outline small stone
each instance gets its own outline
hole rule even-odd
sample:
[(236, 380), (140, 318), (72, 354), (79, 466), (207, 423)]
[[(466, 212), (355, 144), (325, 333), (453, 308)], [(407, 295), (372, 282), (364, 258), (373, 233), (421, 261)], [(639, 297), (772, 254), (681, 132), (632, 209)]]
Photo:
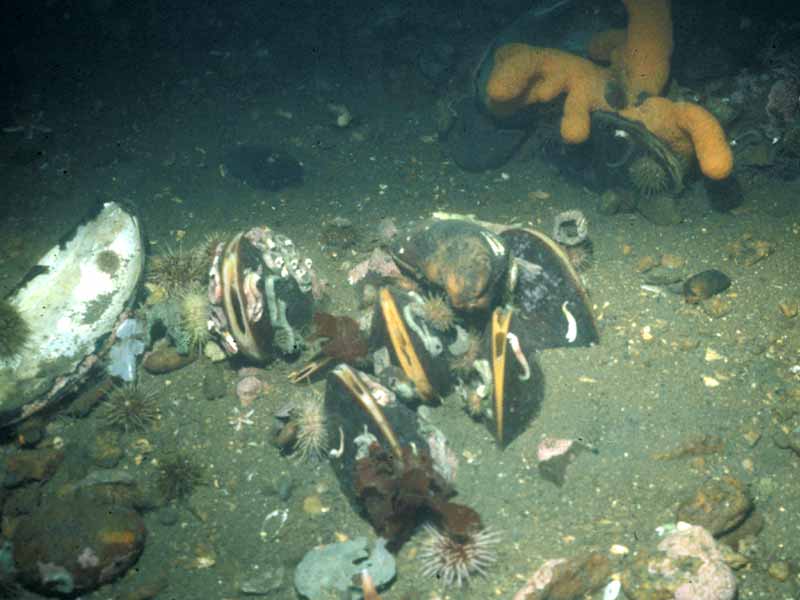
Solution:
[(201, 543), (194, 548), (195, 556), (190, 564), (190, 568), (199, 569), (206, 569), (212, 567), (216, 564), (216, 554), (213, 548), (209, 544)]
[(285, 573), (283, 566), (279, 566), (272, 568), (268, 566), (260, 569), (242, 581), (239, 587), (240, 592), (245, 595), (264, 596), (268, 596), (277, 591), (282, 587)]
[(329, 512), (330, 508), (323, 505), (321, 498), (317, 495), (312, 495), (305, 498), (303, 502), (303, 509), (306, 514), (317, 515)]
[(148, 373), (156, 375), (170, 373), (186, 366), (195, 360), (195, 355), (180, 355), (174, 347), (165, 347), (146, 354), (142, 362), (142, 366)]
[(729, 532), (742, 524), (753, 508), (753, 502), (744, 484), (739, 480), (728, 475), (719, 479), (707, 481), (698, 488), (693, 497), (681, 503), (676, 513), (676, 520), (695, 524), (706, 528), (716, 537)]
[(699, 340), (694, 338), (684, 337), (676, 340), (675, 345), (679, 350), (686, 351), (691, 351), (696, 349), (699, 345)]
[(212, 341), (207, 341), (203, 349), (203, 353), (205, 357), (209, 359), (212, 363), (223, 362), (227, 357), (225, 353), (216, 342)]
[(623, 243), (622, 248), (621, 248), (623, 256), (630, 256), (633, 252), (633, 247), (632, 245), (627, 243)]
[(788, 302), (784, 301), (779, 303), (778, 307), (785, 318), (790, 319), (794, 318), (798, 315), (799, 307), (797, 302)]
[(702, 304), (703, 311), (709, 316), (713, 318), (720, 318), (728, 315), (732, 308), (731, 303), (718, 297), (714, 297)]
[(748, 429), (743, 433), (743, 437), (748, 446), (753, 447), (757, 444), (761, 437), (761, 433), (759, 431), (752, 429)]
[(623, 200), (621, 196), (618, 192), (611, 190), (607, 190), (600, 196), (600, 200), (598, 206), (598, 211), (604, 215), (614, 215), (621, 211), (623, 207)]
[(722, 360), (725, 358), (712, 348), (707, 348), (705, 352), (704, 358), (706, 362), (712, 362)]
[(119, 436), (117, 432), (113, 431), (106, 431), (96, 435), (90, 448), (90, 452), (91, 458), (95, 465), (104, 468), (113, 468), (118, 464), (123, 455), (123, 451), (119, 444)]
[(202, 383), (203, 396), (206, 400), (211, 401), (224, 397), (228, 393), (229, 385), (225, 378), (225, 374), (220, 365), (210, 365), (204, 372)]
[(781, 582), (786, 581), (790, 577), (791, 571), (789, 565), (786, 561), (773, 561), (768, 568), (768, 574), (774, 579)]
[(285, 502), (290, 499), (293, 491), (293, 482), (290, 477), (284, 476), (280, 476), (275, 485), (275, 489), (279, 498)]
[(665, 254), (661, 256), (660, 262), (661, 266), (672, 269), (678, 269), (684, 266), (686, 261), (682, 258), (676, 255), (670, 254)]
[(704, 375), (702, 378), (703, 380), (704, 385), (709, 388), (715, 388), (719, 386), (720, 384), (719, 380), (713, 377)]
[(25, 421), (18, 426), (17, 431), (16, 440), (18, 445), (23, 448), (32, 448), (41, 443), (45, 436), (45, 422), (39, 418), (32, 418)]
[(12, 487), (30, 481), (44, 481), (50, 478), (57, 470), (64, 458), (64, 453), (61, 449), (43, 448), (31, 450), (22, 450), (11, 455), (6, 462), (6, 474), (4, 483), (5, 487)]
[(683, 218), (676, 198), (665, 194), (658, 194), (653, 196), (640, 198), (637, 207), (640, 214), (652, 224), (665, 226), (676, 225), (682, 222)]
[(176, 524), (179, 519), (179, 513), (177, 509), (172, 505), (168, 505), (159, 510), (157, 513), (158, 522), (165, 526), (172, 526)]
[(653, 268), (659, 264), (659, 261), (654, 257), (650, 255), (646, 255), (637, 261), (636, 270), (639, 273), (645, 273)]
[(623, 556), (630, 553), (630, 549), (626, 546), (619, 544), (613, 544), (610, 548), (609, 552), (613, 555)]

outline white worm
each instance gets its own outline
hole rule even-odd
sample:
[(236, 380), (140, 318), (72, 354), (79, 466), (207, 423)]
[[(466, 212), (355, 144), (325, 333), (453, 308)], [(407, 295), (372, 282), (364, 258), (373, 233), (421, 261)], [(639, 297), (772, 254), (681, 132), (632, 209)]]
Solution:
[(567, 331), (565, 335), (565, 339), (570, 343), (574, 342), (577, 338), (577, 324), (576, 320), (568, 308), (568, 301), (565, 301), (562, 305), (561, 309), (563, 314), (567, 321), (568, 325)]

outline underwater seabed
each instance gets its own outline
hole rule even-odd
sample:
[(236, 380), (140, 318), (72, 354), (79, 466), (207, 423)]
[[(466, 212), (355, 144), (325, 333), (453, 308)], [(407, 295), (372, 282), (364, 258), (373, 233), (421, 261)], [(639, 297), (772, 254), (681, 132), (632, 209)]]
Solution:
[[(406, 115), (364, 105), (364, 139), (317, 123), (330, 118), (325, 108), (298, 92), (292, 103), (314, 117), (311, 121), (270, 116), (254, 121), (248, 116), (229, 124), (240, 136), (268, 134), (290, 140), (306, 166), (305, 185), (273, 194), (234, 184), (196, 157), (193, 147), (208, 144), (206, 126), (216, 123), (201, 106), (185, 110), (183, 117), (197, 127), (170, 132), (153, 125), (124, 141), (133, 159), (109, 166), (102, 154), (111, 150), (78, 144), (79, 163), (97, 165), (92, 177), (57, 178), (20, 176), (9, 183), (13, 193), (41, 197), (61, 192), (59, 204), (33, 207), (12, 224), (3, 223), (2, 250), (8, 290), (25, 264), (57, 241), (70, 214), (83, 214), (96, 187), (101, 184), (134, 199), (152, 253), (197, 244), (220, 229), (236, 232), (261, 222), (276, 227), (306, 251), (330, 286), (326, 309), (337, 314), (352, 314), (359, 300), (345, 281), (347, 271), (371, 251), (377, 223), (387, 216), (401, 223), (437, 210), (466, 213), (494, 222), (523, 222), (548, 232), (557, 213), (578, 208), (588, 217), (593, 257), (583, 275), (599, 325), (601, 343), (590, 348), (545, 350), (537, 357), (544, 392), (540, 412), (520, 436), (502, 451), (485, 425), (471, 420), (458, 400), (448, 397), (430, 413), (458, 456), (457, 500), (476, 509), (486, 526), (501, 533), (494, 563), (462, 589), (443, 590), (437, 579), (421, 576), (424, 532), (420, 531), (396, 553), (398, 580), (380, 595), (386, 600), (409, 598), (508, 599), (545, 560), (621, 545), (634, 552), (662, 525), (676, 521), (676, 507), (710, 479), (732, 476), (745, 483), (765, 527), (740, 550), (752, 565), (738, 577), (740, 598), (792, 596), (800, 543), (791, 532), (800, 527), (796, 444), (786, 436), (797, 428), (799, 326), (795, 260), (800, 252), (800, 222), (794, 209), (797, 187), (760, 176), (743, 177), (744, 204), (731, 214), (711, 211), (698, 185), (689, 186), (678, 199), (683, 222), (659, 228), (635, 213), (601, 215), (598, 195), (565, 178), (537, 159), (519, 158), (497, 172), (469, 175), (443, 159), (439, 149), (419, 139), (429, 128), (408, 122)], [(38, 498), (99, 472), (138, 484), (148, 538), (136, 568), (111, 586), (85, 597), (236, 597), (245, 589), (271, 590), (275, 597), (292, 598), (293, 569), (313, 546), (366, 536), (372, 544), (376, 535), (341, 493), (333, 466), (284, 456), (270, 441), (274, 413), (288, 403), (322, 397), (324, 382), (294, 386), (286, 378), (299, 365), (278, 360), (257, 374), (267, 385), (248, 408), (234, 394), (239, 375), (232, 364), (199, 360), (163, 376), (140, 372), (139, 387), (158, 401), (158, 417), (144, 429), (110, 429), (101, 412), (69, 407), (42, 427), (44, 448), (63, 449), (64, 463), (46, 485), (6, 488), (5, 518), (34, 506)], [(536, 449), (545, 436), (583, 440), (597, 451), (579, 453), (567, 468), (562, 487), (540, 476)], [(710, 269), (722, 270), (733, 281), (728, 291), (693, 305), (668, 289), (663, 277), (687, 276)], [(317, 226), (338, 217), (354, 222), (361, 241), (343, 250), (320, 244)], [(164, 484), (164, 473), (189, 472), (177, 490)], [(219, 104), (235, 115), (242, 107), (220, 95)], [(13, 439), (2, 450), (7, 459), (20, 452)], [(789, 561), (787, 581), (775, 577), (784, 561)], [(161, 105), (181, 97), (178, 91), (166, 91)]]
[[(502, 538), (487, 577), (473, 576), (467, 588), (441, 594), (462, 598), (509, 597), (543, 560), (621, 544), (632, 549), (657, 526), (674, 521), (674, 508), (708, 478), (730, 473), (748, 484), (768, 525), (758, 537), (753, 561), (767, 561), (779, 544), (792, 545), (781, 533), (793, 525), (790, 490), (796, 485), (792, 453), (774, 445), (771, 415), (788, 407), (797, 384), (789, 371), (799, 335), (794, 317), (784, 315), (778, 304), (793, 302), (791, 253), (797, 248), (797, 224), (778, 221), (750, 201), (735, 215), (714, 214), (686, 197), (681, 202), (688, 218), (679, 226), (657, 227), (632, 214), (605, 217), (596, 212), (596, 197), (565, 182), (542, 165), (517, 163), (508, 167), (509, 179), (478, 178), (490, 191), (463, 193), (447, 207), (503, 221), (527, 216), (544, 227), (557, 212), (578, 206), (589, 217), (594, 255), (592, 266), (583, 273), (601, 328), (601, 343), (593, 348), (544, 351), (539, 357), (545, 393), (539, 415), (516, 441), (501, 452), (485, 427), (470, 420), (458, 401), (447, 398), (432, 416), (458, 455), (458, 499), (471, 505)], [(321, 393), (306, 386), (292, 386), (285, 380), (293, 365), (277, 361), (262, 374), (269, 388), (252, 406), (251, 423), (233, 427), (238, 406), (233, 391), (238, 377), (230, 365), (197, 361), (183, 369), (160, 377), (141, 374), (139, 385), (158, 394), (160, 417), (153, 429), (111, 437), (121, 467), (145, 484), (155, 478), (166, 447), (188, 451), (204, 470), (204, 480), (185, 499), (144, 514), (150, 535), (136, 572), (113, 585), (120, 594), (146, 586), (169, 585), (168, 589), (230, 595), (268, 573), (275, 579), (282, 570), (283, 592), (288, 594), (293, 565), (313, 546), (364, 535), (373, 538), (372, 529), (351, 510), (329, 464), (308, 464), (283, 456), (269, 442), (270, 414), (285, 402)], [(654, 261), (661, 267), (698, 271), (708, 267), (722, 268), (735, 282), (718, 304), (691, 305), (657, 287), (643, 288), (643, 265)], [(539, 476), (535, 450), (544, 435), (587, 439), (598, 451), (577, 455), (561, 488)], [(428, 597), (440, 586), (435, 579), (419, 577), (420, 533), (397, 553), (398, 579), (383, 598)], [(109, 434), (96, 415), (83, 419), (57, 419), (48, 428), (48, 437), (63, 439), (68, 452), (105, 445)], [(284, 212), (284, 230), (302, 248), (316, 249), (316, 239), (290, 201)], [(737, 240), (767, 239), (775, 251), (753, 264), (736, 260)], [(313, 251), (316, 266), (331, 280), (342, 280), (347, 262)], [(351, 290), (340, 284), (331, 288), (330, 306), (342, 311), (356, 304)], [(719, 436), (721, 443), (707, 453), (691, 449), (694, 436)], [(384, 205), (360, 211), (340, 211), (335, 214), (365, 221), (364, 212), (386, 215)], [(428, 183), (404, 186), (400, 196), (427, 189)], [(78, 471), (91, 472), (98, 468), (97, 460), (77, 464)], [(198, 225), (189, 231), (196, 240), (210, 231)], [(145, 229), (153, 218), (144, 210), (141, 218)], [(740, 582), (743, 590), (754, 589), (750, 578)], [(476, 203), (487, 194), (495, 206)], [(546, 190), (550, 197), (540, 200), (537, 190)], [(223, 390), (212, 400), (211, 387)], [(675, 451), (675, 459), (657, 458)]]

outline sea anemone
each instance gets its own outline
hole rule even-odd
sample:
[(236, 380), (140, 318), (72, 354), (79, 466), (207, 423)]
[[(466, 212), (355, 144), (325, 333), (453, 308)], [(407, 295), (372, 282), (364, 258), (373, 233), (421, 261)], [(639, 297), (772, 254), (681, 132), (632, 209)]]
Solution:
[(181, 450), (175, 450), (168, 453), (159, 463), (156, 483), (161, 496), (168, 501), (177, 500), (181, 501), (189, 498), (197, 487), (204, 484), (206, 480), (206, 472), (203, 466), (196, 462), (191, 454)]
[(30, 334), (30, 327), (17, 308), (10, 302), (6, 300), (0, 300), (0, 359), (8, 359), (16, 355), (22, 351), (28, 341)]
[(419, 556), (422, 563), (421, 571), (423, 575), (437, 578), (447, 587), (453, 586), (460, 587), (468, 583), (471, 576), (476, 573), (485, 577), (487, 568), (496, 561), (494, 546), (500, 542), (500, 533), (489, 529), (482, 529), (460, 541), (442, 533), (434, 527), (426, 524), (423, 528), (428, 537), (423, 541)]
[(300, 459), (307, 460), (320, 460), (326, 455), (328, 448), (327, 422), (323, 404), (315, 399), (311, 398), (305, 400), (293, 409), (291, 421), (296, 427), (296, 437), (294, 445), (294, 449)]
[(450, 305), (444, 296), (439, 294), (430, 294), (425, 296), (422, 311), (423, 318), (436, 329), (441, 332), (451, 329), (455, 323), (455, 315)]
[(181, 317), (181, 325), (188, 337), (192, 348), (200, 353), (206, 343), (210, 338), (209, 324), (210, 308), (206, 291), (200, 285), (195, 284), (181, 292), (179, 302)]
[(471, 373), (474, 367), (475, 361), (480, 357), (481, 347), (481, 338), (478, 332), (466, 330), (466, 342), (465, 349), (462, 353), (456, 354), (450, 359), (449, 367), (459, 376), (465, 376)]
[(181, 290), (187, 289), (193, 286), (205, 283), (208, 275), (209, 265), (206, 252), (190, 251), (186, 252), (179, 246), (177, 250), (168, 247), (163, 254), (151, 257), (148, 263), (147, 278), (149, 282), (163, 288), (168, 295), (174, 295)]
[(159, 418), (159, 411), (155, 394), (143, 391), (140, 387), (134, 384), (116, 385), (108, 393), (104, 402), (100, 409), (100, 417), (107, 426), (125, 431), (144, 431), (154, 424)]
[(669, 178), (665, 168), (653, 158), (649, 156), (640, 156), (631, 163), (628, 168), (628, 174), (631, 182), (638, 192), (647, 197), (652, 197), (666, 191), (669, 186)]

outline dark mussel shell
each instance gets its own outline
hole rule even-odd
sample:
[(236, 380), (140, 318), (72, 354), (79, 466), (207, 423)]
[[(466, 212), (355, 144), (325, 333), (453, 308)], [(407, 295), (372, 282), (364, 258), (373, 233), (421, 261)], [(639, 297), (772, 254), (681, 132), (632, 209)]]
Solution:
[(521, 323), (519, 312), (509, 307), (495, 309), (484, 336), (487, 346), (484, 356), (488, 356), (492, 375), (492, 404), (491, 409), (492, 419), (487, 421), (499, 445), (503, 447), (509, 444), (520, 434), (525, 431), (528, 425), (538, 412), (544, 393), (543, 376), (536, 360), (536, 351), (522, 345), (516, 332), (520, 326), (525, 327), (527, 323)]
[(473, 222), (458, 219), (426, 220), (399, 240), (392, 250), (393, 257), (400, 268), (413, 278), (442, 289), (446, 294), (455, 310), (476, 310), (487, 309), (502, 295), (504, 282), (507, 274), (509, 257), (499, 237), (491, 231)]
[(710, 269), (692, 276), (684, 282), (683, 289), (683, 294), (686, 302), (691, 304), (700, 302), (724, 291), (730, 287), (731, 281), (729, 277), (720, 271), (714, 269)]
[(329, 436), (341, 444), (330, 453), (334, 469), (343, 491), (355, 508), (365, 516), (379, 534), (389, 540), (391, 549), (397, 549), (424, 520), (434, 519), (455, 532), (480, 526), (480, 516), (470, 508), (449, 501), (455, 491), (435, 470), (427, 442), (419, 434), (416, 411), (387, 397), (373, 379), (343, 363), (332, 370), (327, 379), (325, 407)]
[(593, 314), (580, 278), (563, 249), (549, 237), (536, 230), (524, 228), (511, 228), (501, 232), (500, 237), (515, 261), (516, 277), (511, 303), (516, 313), (514, 320), (514, 331), (526, 352), (562, 347), (588, 346), (598, 342), (599, 337)]

